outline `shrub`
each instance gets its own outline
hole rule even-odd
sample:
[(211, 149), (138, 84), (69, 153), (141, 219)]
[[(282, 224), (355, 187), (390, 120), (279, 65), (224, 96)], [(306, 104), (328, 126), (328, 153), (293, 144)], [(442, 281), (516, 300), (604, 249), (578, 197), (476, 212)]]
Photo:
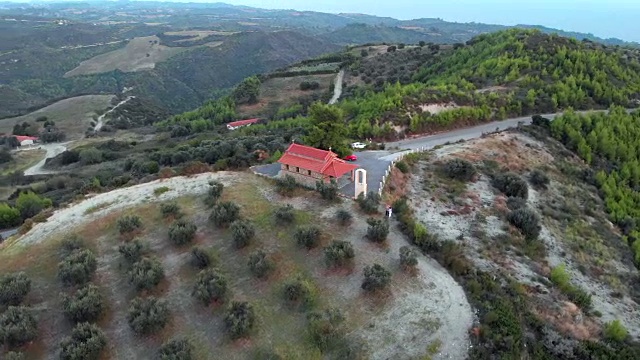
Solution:
[(411, 248), (407, 246), (402, 246), (399, 251), (400, 257), (400, 264), (405, 268), (412, 268), (416, 266), (418, 262), (417, 257), (417, 253)]
[(258, 250), (250, 255), (249, 258), (248, 265), (252, 274), (258, 278), (263, 278), (268, 275), (269, 272), (273, 270), (274, 265), (272, 261), (268, 258), (266, 253), (262, 250)]
[(528, 187), (526, 182), (519, 176), (513, 173), (506, 173), (495, 176), (492, 181), (492, 185), (509, 197), (519, 197), (526, 200), (528, 197)]
[(293, 206), (289, 204), (283, 206), (281, 206), (276, 209), (274, 213), (275, 219), (278, 224), (290, 224), (294, 222), (295, 220), (295, 215)]
[(17, 306), (22, 302), (29, 292), (31, 288), (31, 281), (24, 272), (20, 272), (3, 275), (0, 279), (0, 305), (10, 305)]
[(98, 164), (103, 161), (103, 153), (99, 150), (95, 148), (89, 148), (79, 151), (79, 159), (81, 163), (85, 165)]
[(224, 186), (221, 182), (213, 180), (215, 181), (209, 181), (209, 187), (205, 200), (205, 204), (209, 206), (212, 206), (216, 204), (221, 197), (223, 192)]
[(85, 246), (83, 240), (77, 234), (73, 234), (66, 237), (62, 240), (60, 248), (63, 256), (67, 256), (76, 250), (83, 249)]
[(6, 352), (4, 359), (5, 360), (25, 360), (26, 358), (24, 354), (25, 353), (11, 351), (7, 353)]
[(336, 213), (335, 218), (336, 216), (336, 219), (340, 225), (345, 226), (349, 224), (352, 220), (353, 217), (351, 213), (347, 210), (343, 209), (339, 209)]
[(527, 204), (527, 201), (519, 197), (509, 197), (507, 200), (507, 205), (510, 210), (517, 210), (522, 208), (526, 208)]
[(211, 263), (211, 259), (208, 253), (198, 247), (194, 247), (191, 251), (192, 259), (191, 261), (193, 266), (197, 268), (202, 269), (208, 267)]
[(529, 177), (529, 180), (532, 185), (537, 188), (542, 189), (546, 189), (550, 182), (550, 180), (546, 174), (542, 171), (538, 169), (537, 169), (533, 171), (532, 171)]
[(97, 268), (97, 262), (93, 253), (90, 250), (85, 249), (81, 250), (77, 250), (73, 252), (58, 264), (58, 275), (59, 277), (65, 285), (81, 285), (90, 281), (93, 274)]
[(276, 189), (279, 194), (286, 196), (291, 196), (298, 187), (299, 186), (294, 177), (290, 175), (286, 175), (282, 178), (276, 179)]
[(239, 218), (240, 208), (235, 203), (231, 202), (222, 202), (215, 205), (214, 206), (210, 215), (209, 219), (218, 227), (222, 227), (226, 226)]
[(185, 339), (174, 339), (162, 345), (159, 351), (159, 356), (160, 360), (189, 360), (193, 359), (193, 346), (189, 340)]
[(537, 214), (532, 210), (526, 207), (512, 211), (508, 214), (507, 218), (510, 223), (514, 226), (519, 229), (526, 239), (531, 240), (535, 239), (539, 236), (541, 229), (539, 222), (539, 218)]
[(152, 296), (145, 298), (138, 297), (132, 300), (129, 307), (127, 317), (128, 322), (133, 331), (139, 334), (149, 334), (154, 333), (164, 328), (169, 319), (169, 311), (165, 302)]
[(117, 221), (117, 226), (120, 234), (130, 233), (142, 227), (142, 222), (140, 217), (133, 215), (126, 215), (121, 217)]
[(170, 226), (169, 231), (169, 239), (176, 245), (183, 245), (190, 242), (194, 239), (197, 228), (195, 224), (191, 222), (184, 220), (178, 220)]
[(432, 251), (438, 249), (438, 241), (436, 236), (432, 235), (424, 225), (420, 223), (416, 222), (413, 226), (412, 233), (414, 242), (418, 247), (424, 251)]
[(177, 219), (182, 217), (181, 209), (180, 209), (179, 205), (175, 202), (170, 202), (166, 203), (162, 203), (160, 206), (161, 213), (164, 218), (172, 217)]
[(564, 293), (566, 294), (570, 301), (574, 302), (578, 306), (584, 310), (589, 310), (592, 306), (592, 301), (591, 296), (586, 291), (579, 287), (570, 283), (570, 275), (568, 274), (564, 265), (560, 265), (552, 269), (550, 276), (551, 281)]
[(227, 293), (227, 279), (222, 275), (218, 269), (211, 268), (200, 271), (198, 275), (192, 291), (192, 295), (202, 302), (205, 306), (214, 301), (222, 301)]
[(305, 247), (309, 249), (315, 248), (318, 244), (320, 239), (321, 232), (319, 228), (315, 226), (310, 226), (306, 227), (299, 227), (294, 234), (294, 238), (295, 238), (298, 245)]
[(364, 212), (369, 214), (373, 214), (378, 212), (378, 208), (380, 201), (380, 197), (377, 192), (369, 191), (365, 197), (362, 193), (357, 196), (357, 201), (360, 207)]
[(61, 342), (61, 349), (60, 360), (94, 360), (99, 359), (102, 351), (107, 346), (107, 341), (106, 337), (100, 328), (95, 325), (87, 323), (77, 324), (72, 331), (71, 336), (64, 338)]
[(626, 329), (619, 320), (615, 320), (604, 325), (603, 332), (604, 338), (610, 341), (615, 342), (622, 342), (626, 339), (628, 335), (628, 331)]
[(389, 231), (389, 225), (388, 221), (379, 219), (370, 218), (366, 221), (369, 226), (367, 230), (367, 238), (371, 241), (379, 243), (385, 241), (388, 235)]
[(98, 319), (104, 309), (104, 299), (97, 286), (91, 284), (79, 289), (72, 296), (66, 295), (63, 296), (63, 310), (66, 316), (70, 321), (78, 323), (81, 322), (92, 322)]
[(337, 183), (333, 178), (329, 184), (322, 181), (316, 181), (316, 189), (324, 200), (333, 201), (338, 200), (338, 188)]
[(560, 288), (564, 288), (570, 285), (570, 277), (566, 270), (565, 265), (561, 265), (554, 267), (551, 271), (550, 276), (550, 280)]
[(388, 285), (391, 279), (391, 273), (387, 269), (377, 263), (372, 266), (366, 266), (364, 270), (364, 280), (362, 284), (362, 288), (367, 291), (374, 291), (378, 290), (383, 289)]
[(248, 302), (243, 302), (233, 301), (233, 302), (227, 311), (224, 320), (226, 329), (231, 338), (236, 339), (247, 335), (254, 325), (256, 318), (253, 307)]
[(29, 308), (23, 307), (9, 306), (7, 310), (0, 315), (0, 341), (11, 347), (19, 346), (29, 342), (35, 339), (37, 335), (37, 323)]
[(472, 180), (476, 173), (474, 166), (467, 160), (455, 158), (448, 161), (444, 164), (443, 170), (447, 177), (461, 181), (467, 182)]
[[(171, 190), (169, 187), (165, 186), (160, 186), (162, 187), (155, 188), (153, 192), (155, 196), (159, 196)], [(156, 170), (155, 172), (157, 172)]]
[(122, 244), (118, 248), (119, 253), (124, 257), (127, 262), (132, 264), (140, 260), (145, 251), (145, 246), (141, 241), (136, 239), (130, 242)]
[(309, 323), (308, 330), (310, 337), (315, 345), (322, 351), (329, 349), (334, 344), (336, 340), (340, 339), (345, 335), (345, 330), (343, 325), (345, 319), (341, 312), (337, 309), (330, 309), (322, 312), (313, 312), (309, 314), (307, 318)]
[(3, 228), (8, 228), (20, 225), (21, 219), (21, 215), (19, 210), (10, 206), (5, 203), (0, 203), (0, 228), (5, 229)]
[(313, 288), (311, 284), (306, 280), (300, 277), (297, 277), (293, 279), (286, 282), (283, 287), (283, 296), (285, 301), (292, 305), (302, 305), (308, 307), (312, 305), (314, 299), (313, 295)]
[(328, 267), (342, 266), (349, 262), (349, 261), (355, 257), (355, 252), (351, 243), (344, 241), (334, 241), (324, 249), (325, 261)]
[(242, 220), (237, 220), (232, 223), (231, 228), (232, 236), (235, 247), (239, 249), (248, 246), (251, 241), (255, 235), (255, 228), (250, 222)]
[(399, 161), (395, 163), (395, 167), (404, 174), (409, 173), (410, 169), (406, 162), (402, 161)]
[(156, 286), (164, 278), (164, 274), (161, 263), (157, 259), (153, 258), (144, 257), (134, 264), (128, 273), (129, 281), (131, 283), (139, 290), (150, 289)]
[(52, 202), (50, 199), (41, 197), (31, 191), (21, 192), (18, 197), (16, 201), (16, 207), (19, 211), (23, 219), (31, 218), (39, 213), (44, 209), (52, 206)]

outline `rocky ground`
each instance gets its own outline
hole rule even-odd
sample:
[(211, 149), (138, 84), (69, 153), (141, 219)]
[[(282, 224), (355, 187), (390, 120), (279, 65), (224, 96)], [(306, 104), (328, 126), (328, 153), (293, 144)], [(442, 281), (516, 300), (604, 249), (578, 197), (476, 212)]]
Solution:
[[(442, 240), (452, 240), (462, 244), (467, 256), (478, 268), (508, 276), (515, 279), (526, 288), (535, 313), (542, 319), (578, 339), (594, 339), (598, 337), (603, 323), (619, 319), (634, 337), (640, 336), (640, 314), (635, 310), (638, 306), (638, 294), (633, 284), (637, 283), (638, 273), (630, 257), (630, 251), (615, 228), (607, 219), (595, 188), (568, 174), (580, 172), (586, 166), (557, 145), (544, 143), (522, 133), (513, 131), (484, 137), (476, 140), (444, 146), (429, 153), (428, 159), (420, 162), (412, 177), (407, 194), (418, 218)], [(492, 186), (488, 173), (508, 170), (527, 178), (532, 170), (541, 169), (550, 176), (551, 182), (546, 190), (529, 188), (527, 204), (541, 216), (542, 231), (539, 240), (544, 249), (527, 247), (516, 229), (506, 222), (507, 198)], [(551, 269), (563, 264), (571, 278), (571, 282), (587, 290), (592, 296), (593, 310), (588, 313), (582, 311), (548, 281)], [(459, 184), (443, 177), (439, 171), (443, 163), (455, 157), (471, 161), (480, 172), (470, 184)]]

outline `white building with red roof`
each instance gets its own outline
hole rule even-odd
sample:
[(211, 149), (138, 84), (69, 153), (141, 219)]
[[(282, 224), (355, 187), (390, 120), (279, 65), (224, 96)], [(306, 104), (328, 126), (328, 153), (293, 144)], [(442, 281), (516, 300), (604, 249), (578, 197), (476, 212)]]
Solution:
[(14, 137), (18, 140), (18, 141), (20, 144), (20, 146), (27, 146), (32, 145), (39, 140), (38, 139), (37, 137), (25, 136), (20, 136), (18, 135)]
[(291, 175), (299, 182), (309, 186), (314, 186), (318, 180), (329, 183), (332, 180), (336, 180), (348, 174), (350, 175), (350, 180), (354, 181), (355, 171), (359, 166), (347, 162), (341, 159), (333, 152), (293, 143), (289, 147), (278, 161), (281, 165), (280, 176)]
[(256, 123), (260, 120), (256, 118), (252, 119), (249, 119), (232, 122), (226, 124), (228, 130), (233, 130)]

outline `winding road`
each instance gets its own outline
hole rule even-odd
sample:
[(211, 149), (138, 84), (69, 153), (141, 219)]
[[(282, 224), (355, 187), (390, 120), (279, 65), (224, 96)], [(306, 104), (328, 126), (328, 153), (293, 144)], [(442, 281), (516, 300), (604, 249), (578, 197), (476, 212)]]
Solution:
[(342, 88), (343, 80), (345, 72), (343, 68), (342, 70), (341, 69), (338, 73), (334, 82), (334, 94), (332, 98), (330, 100), (328, 104), (335, 104), (339, 99), (342, 94)]

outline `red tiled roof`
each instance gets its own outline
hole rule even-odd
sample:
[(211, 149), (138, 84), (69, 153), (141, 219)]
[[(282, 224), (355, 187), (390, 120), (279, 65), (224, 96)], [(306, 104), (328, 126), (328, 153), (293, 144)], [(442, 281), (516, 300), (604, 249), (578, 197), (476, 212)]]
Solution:
[(18, 142), (21, 142), (27, 140), (31, 140), (35, 141), (39, 139), (37, 137), (25, 136), (15, 136), (16, 140), (17, 138)]
[(294, 167), (298, 167), (306, 170), (310, 170), (328, 176), (339, 177), (359, 167), (353, 164), (349, 164), (338, 158), (336, 154), (332, 152), (298, 144), (291, 144), (282, 157), (277, 162)]
[(308, 146), (292, 143), (286, 151), (286, 153), (294, 154), (309, 158), (325, 161), (330, 157), (337, 157), (337, 154), (330, 151), (323, 150)]
[(232, 122), (228, 123), (227, 126), (235, 127), (247, 125), (255, 123), (259, 121), (259, 119), (255, 118), (253, 119), (249, 119)]
[(340, 159), (335, 158), (326, 165), (322, 172), (324, 175), (331, 176), (338, 178), (349, 172), (358, 168), (358, 166), (354, 164), (350, 164)]

